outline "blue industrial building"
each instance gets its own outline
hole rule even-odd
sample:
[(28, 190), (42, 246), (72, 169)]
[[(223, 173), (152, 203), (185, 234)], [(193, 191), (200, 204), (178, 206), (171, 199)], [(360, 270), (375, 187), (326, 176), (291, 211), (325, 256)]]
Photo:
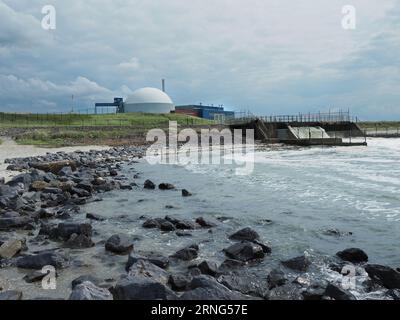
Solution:
[(123, 98), (114, 98), (114, 102), (112, 103), (96, 103), (95, 106), (95, 111), (96, 115), (98, 112), (98, 108), (115, 108), (115, 111), (118, 113), (123, 113), (124, 111), (124, 105)]
[(211, 120), (220, 120), (231, 119), (235, 117), (235, 113), (232, 111), (225, 111), (222, 106), (217, 107), (204, 105), (184, 105), (180, 106), (175, 106), (175, 113), (184, 114), (198, 117)]

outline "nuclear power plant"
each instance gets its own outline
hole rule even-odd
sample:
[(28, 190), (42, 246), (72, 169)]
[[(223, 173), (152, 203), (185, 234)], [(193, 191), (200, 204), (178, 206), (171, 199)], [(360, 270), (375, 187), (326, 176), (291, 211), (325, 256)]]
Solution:
[(234, 118), (235, 113), (231, 111), (225, 111), (222, 106), (218, 106), (218, 107), (199, 104), (195, 104), (176, 106), (173, 101), (165, 91), (165, 81), (163, 78), (162, 83), (162, 90), (156, 88), (150, 87), (141, 88), (135, 91), (124, 100), (123, 98), (114, 98), (114, 102), (110, 103), (95, 103), (95, 113), (104, 108), (115, 108), (115, 112), (120, 113), (147, 113), (160, 114), (177, 113), (212, 120), (217, 120), (222, 121), (230, 118)]

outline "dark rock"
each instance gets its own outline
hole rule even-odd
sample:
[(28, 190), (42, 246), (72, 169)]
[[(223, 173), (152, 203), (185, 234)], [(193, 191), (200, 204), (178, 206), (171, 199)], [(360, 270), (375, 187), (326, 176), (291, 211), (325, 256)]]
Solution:
[(114, 177), (118, 176), (118, 171), (113, 169), (114, 170), (110, 170), (109, 175), (110, 173), (110, 176)]
[(240, 242), (242, 243), (237, 243), (233, 245), (228, 248), (224, 249), (225, 254), (230, 258), (236, 260), (238, 260), (246, 262), (252, 260), (265, 258), (265, 254), (262, 247), (256, 244), (249, 242)]
[(217, 225), (213, 223), (205, 220), (203, 217), (200, 217), (196, 219), (196, 223), (200, 225), (201, 227), (206, 228), (212, 228), (216, 226)]
[(112, 292), (115, 300), (177, 300), (177, 297), (173, 291), (161, 283), (157, 282), (152, 279), (143, 277), (127, 277), (118, 281)]
[(37, 282), (42, 281), (44, 277), (46, 277), (48, 273), (43, 273), (40, 271), (35, 271), (31, 272), (26, 275), (25, 275), (23, 279), (28, 283), (33, 283)]
[(13, 290), (11, 291), (12, 290), (8, 291), (0, 292), (0, 301), (11, 301), (22, 300), (22, 295), (23, 295), (21, 291), (15, 291)]
[(198, 257), (198, 245), (197, 247), (192, 245), (192, 246), (187, 247), (178, 251), (170, 257), (180, 260), (187, 261), (188, 261), (192, 260)]
[(176, 229), (173, 223), (172, 223), (168, 221), (163, 221), (162, 223), (161, 221), (159, 228), (163, 231), (169, 232), (173, 231), (177, 230)]
[(250, 228), (245, 228), (241, 230), (240, 230), (233, 234), (229, 237), (231, 240), (248, 241), (253, 241), (259, 239), (259, 237), (258, 233)]
[(63, 223), (59, 223), (57, 227), (52, 227), (47, 225), (43, 225), (39, 233), (41, 235), (45, 235), (49, 236), (52, 240), (59, 240), (68, 241), (73, 234), (79, 235), (83, 235), (89, 238), (92, 236), (92, 228), (90, 224)]
[(73, 174), (72, 168), (70, 166), (66, 166), (64, 167), (58, 171), (58, 175), (61, 176), (69, 176)]
[(81, 182), (79, 183), (78, 183), (76, 187), (80, 189), (86, 190), (87, 192), (92, 193), (93, 191), (93, 187), (91, 183), (85, 182)]
[(328, 285), (326, 288), (325, 293), (324, 295), (332, 299), (337, 300), (356, 300), (356, 298), (352, 294), (345, 290), (337, 286), (332, 284), (328, 284)]
[(99, 221), (103, 221), (107, 219), (99, 215), (90, 213), (87, 213), (86, 218), (92, 220)]
[(250, 298), (240, 293), (229, 289), (223, 285), (219, 283), (214, 279), (203, 275), (203, 276), (194, 277), (189, 286), (191, 290), (184, 293), (181, 298), (183, 300), (247, 300)]
[(101, 282), (102, 281), (98, 278), (92, 275), (83, 275), (73, 280), (71, 284), (72, 289), (74, 289), (76, 286), (85, 282), (90, 282), (96, 285), (99, 285)]
[(365, 267), (365, 270), (368, 274), (371, 279), (381, 284), (388, 289), (400, 289), (400, 272), (397, 271), (387, 266), (378, 265), (372, 264), (370, 264)]
[(34, 225), (34, 221), (31, 217), (23, 216), (18, 216), (16, 217), (5, 218), (1, 217), (0, 220), (0, 231), (9, 231), (14, 229), (18, 229), (33, 230), (34, 228), (33, 223)]
[(202, 274), (210, 275), (215, 277), (218, 271), (218, 268), (216, 263), (209, 261), (203, 261), (197, 266), (200, 270)]
[(300, 290), (297, 286), (293, 284), (288, 283), (284, 285), (276, 287), (270, 290), (267, 295), (267, 300), (272, 300), (289, 301), (304, 300)]
[(159, 185), (159, 189), (162, 190), (171, 190), (175, 189), (175, 186), (171, 184), (167, 183), (162, 183)]
[(69, 298), (69, 300), (113, 300), (113, 298), (109, 290), (102, 288), (100, 288), (93, 284), (92, 282), (86, 281), (75, 286)]
[(136, 253), (131, 253), (129, 256), (128, 261), (126, 267), (127, 272), (131, 266), (135, 263), (136, 263), (140, 260), (143, 260), (148, 261), (159, 267), (163, 269), (167, 268), (169, 264), (169, 258), (165, 257), (160, 254), (152, 252), (142, 252), (140, 253), (134, 254)]
[(239, 271), (224, 275), (223, 275), (218, 278), (218, 282), (222, 284), (228, 288), (228, 289), (243, 293), (244, 294), (263, 298), (267, 295), (268, 291), (267, 284), (265, 280), (263, 280), (256, 276), (243, 271), (237, 272)]
[(177, 231), (176, 234), (178, 237), (192, 237), (192, 234), (188, 232), (181, 231)]
[(153, 190), (157, 187), (156, 186), (152, 181), (148, 180), (146, 180), (144, 184), (144, 188), (146, 189), (150, 189)]
[(396, 289), (391, 289), (387, 291), (386, 294), (388, 296), (394, 300), (399, 301), (400, 299), (400, 290)]
[(286, 284), (288, 280), (285, 274), (282, 270), (276, 269), (272, 269), (268, 276), (269, 289), (272, 289), (276, 287), (282, 286)]
[(161, 225), (159, 221), (155, 219), (150, 219), (146, 221), (142, 224), (143, 228), (153, 229), (154, 228), (160, 228), (160, 224)]
[(77, 234), (73, 234), (70, 238), (65, 244), (66, 247), (68, 248), (75, 249), (90, 248), (94, 246), (96, 246), (95, 245), (91, 239), (91, 238), (87, 236), (82, 234), (78, 235)]
[(328, 236), (333, 236), (338, 237), (345, 236), (349, 236), (353, 234), (352, 232), (343, 232), (337, 229), (326, 229), (328, 230), (324, 230), (323, 233), (324, 234)]
[(190, 282), (190, 278), (188, 276), (181, 274), (176, 274), (174, 275), (170, 275), (168, 281), (168, 283), (172, 289), (172, 290), (177, 291), (185, 291), (188, 287)]
[(189, 197), (193, 195), (188, 191), (189, 190), (184, 189), (182, 191), (182, 196), (185, 197)]
[(45, 266), (52, 266), (56, 268), (56, 269), (60, 268), (64, 268), (68, 266), (69, 262), (67, 258), (63, 255), (53, 252), (45, 252), (34, 255), (25, 256), (17, 260), (16, 264), (18, 268), (27, 269), (41, 270)]
[(305, 301), (306, 300), (323, 300), (326, 290), (326, 285), (318, 284), (314, 284), (307, 288), (306, 290), (302, 291), (302, 295)]
[(271, 254), (272, 251), (271, 247), (260, 242), (255, 240), (255, 241), (252, 242), (258, 245), (262, 248), (264, 253), (267, 254)]
[(350, 248), (339, 252), (335, 254), (342, 259), (342, 260), (347, 261), (354, 263), (359, 263), (366, 262), (368, 261), (368, 257), (366, 253), (362, 250), (357, 248)]
[(303, 272), (307, 271), (307, 270), (311, 263), (307, 257), (303, 255), (303, 256), (296, 257), (285, 261), (280, 262), (284, 265), (284, 266), (290, 269)]
[(127, 236), (123, 235), (113, 235), (106, 241), (105, 245), (105, 249), (116, 254), (122, 255), (129, 254), (133, 249), (133, 243)]
[(129, 267), (128, 272), (130, 277), (140, 277), (149, 278), (160, 283), (165, 284), (169, 281), (168, 280), (169, 274), (163, 269), (153, 264), (147, 260), (138, 260), (137, 262), (133, 264)]
[(227, 259), (219, 266), (218, 271), (220, 273), (222, 273), (229, 272), (236, 269), (241, 268), (247, 264), (242, 261), (231, 259)]

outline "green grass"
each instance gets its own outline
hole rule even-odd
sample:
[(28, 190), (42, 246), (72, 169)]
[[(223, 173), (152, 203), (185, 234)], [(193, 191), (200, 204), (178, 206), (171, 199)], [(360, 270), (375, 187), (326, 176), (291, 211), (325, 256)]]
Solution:
[(388, 128), (399, 128), (400, 126), (400, 121), (372, 121), (368, 122), (359, 122), (358, 125), (363, 129), (376, 129), (380, 130)]
[(191, 124), (199, 125), (206, 124), (212, 124), (213, 122), (208, 120), (179, 114), (151, 114), (137, 113), (115, 114), (98, 115), (62, 114), (22, 114), (0, 113), (0, 125), (5, 128), (20, 127), (26, 128), (33, 127), (41, 127), (45, 128), (50, 127), (63, 127), (86, 126), (134, 126), (144, 128), (156, 127), (162, 125), (166, 125), (170, 121), (177, 121), (180, 125)]

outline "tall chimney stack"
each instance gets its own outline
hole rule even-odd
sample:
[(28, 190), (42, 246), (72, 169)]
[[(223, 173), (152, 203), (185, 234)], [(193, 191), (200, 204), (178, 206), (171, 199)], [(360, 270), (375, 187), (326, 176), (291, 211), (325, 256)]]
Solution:
[(162, 91), (165, 92), (165, 79), (162, 79)]

